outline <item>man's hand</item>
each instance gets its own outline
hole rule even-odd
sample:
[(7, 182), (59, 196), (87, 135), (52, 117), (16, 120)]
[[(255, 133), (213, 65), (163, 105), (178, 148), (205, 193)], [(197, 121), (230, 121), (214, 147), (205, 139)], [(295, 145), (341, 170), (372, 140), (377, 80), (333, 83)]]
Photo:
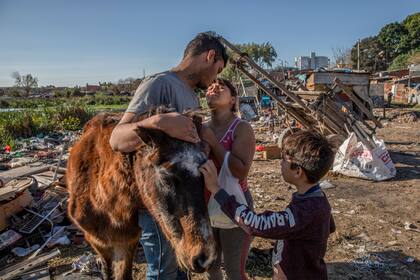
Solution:
[(158, 118), (157, 123), (157, 127), (164, 132), (170, 136), (177, 139), (194, 143), (198, 143), (200, 140), (195, 126), (192, 119), (178, 113), (172, 112), (155, 116)]
[(220, 188), (218, 184), (218, 179), (217, 170), (212, 160), (209, 160), (201, 166), (199, 170), (200, 170), (204, 177), (205, 183), (206, 188), (213, 194), (217, 193), (220, 189)]

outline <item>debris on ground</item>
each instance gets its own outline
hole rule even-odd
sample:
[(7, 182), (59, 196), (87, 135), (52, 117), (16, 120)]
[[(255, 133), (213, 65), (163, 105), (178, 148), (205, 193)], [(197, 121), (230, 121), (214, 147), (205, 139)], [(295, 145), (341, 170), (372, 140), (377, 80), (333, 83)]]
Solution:
[[(329, 198), (338, 231), (330, 237), (326, 259), (330, 279), (384, 279), (384, 274), (391, 273), (397, 279), (415, 279), (416, 272), (420, 272), (419, 261), (420, 245), (417, 240), (420, 222), (416, 216), (416, 203), (420, 199), (418, 189), (419, 184), (420, 148), (418, 141), (419, 121), (400, 125), (392, 119), (387, 126), (377, 131), (378, 138), (386, 140), (388, 150), (397, 171), (396, 176), (379, 184), (330, 172), (319, 184)], [(61, 142), (47, 139), (20, 140), (19, 148), (0, 151), (0, 222), (5, 221), (0, 229), (0, 268), (23, 267), (27, 270), (19, 275), (24, 279), (28, 272), (54, 279), (100, 279), (96, 275), (100, 270), (100, 265), (84, 239), (83, 234), (76, 226), (71, 224), (66, 214), (67, 191), (65, 187), (65, 164), (71, 142), (78, 136), (66, 134), (70, 140), (65, 148)], [(285, 134), (294, 132), (298, 124), (291, 119), (277, 118), (274, 128), (263, 119), (250, 121), (256, 136), (256, 157), (250, 172), (248, 180), (256, 211), (285, 209), (295, 189), (283, 181), (280, 172), (281, 144)], [(247, 274), (254, 279), (271, 279), (271, 241), (254, 238), (247, 264)], [(136, 258), (134, 266), (135, 279), (145, 278), (145, 258)], [(57, 255), (30, 268), (26, 266), (49, 254), (54, 254), (58, 248), (63, 252), (61, 256)], [(9, 203), (15, 205), (13, 213), (5, 215), (1, 207)], [(0, 280), (12, 276), (10, 269), (0, 272)], [(27, 165), (16, 167), (19, 159)], [(397, 218), (394, 213), (399, 213), (403, 220)], [(203, 279), (199, 274), (192, 279)], [(337, 143), (344, 142), (340, 138)]]
[(408, 123), (417, 122), (420, 118), (420, 112), (416, 111), (406, 112), (401, 112), (395, 111), (391, 113), (390, 113), (388, 117), (392, 122), (403, 123)]
[[(49, 136), (41, 138), (33, 138), (17, 141), (17, 149), (13, 150), (10, 146), (5, 148), (0, 154), (1, 169), (0, 174), (0, 250), (2, 254), (0, 261), (0, 267), (8, 267), (0, 272), (0, 279), (10, 279), (19, 275), (20, 279), (36, 279), (43, 277), (49, 279), (49, 269), (46, 265), (49, 260), (58, 256), (61, 252), (50, 248), (58, 246), (66, 246), (71, 244), (70, 236), (66, 229), (69, 223), (66, 213), (67, 191), (62, 182), (65, 174), (65, 161), (68, 156), (68, 143), (76, 139), (77, 134), (72, 135), (68, 134), (67, 138), (62, 135)], [(43, 250), (49, 251), (43, 254)]]

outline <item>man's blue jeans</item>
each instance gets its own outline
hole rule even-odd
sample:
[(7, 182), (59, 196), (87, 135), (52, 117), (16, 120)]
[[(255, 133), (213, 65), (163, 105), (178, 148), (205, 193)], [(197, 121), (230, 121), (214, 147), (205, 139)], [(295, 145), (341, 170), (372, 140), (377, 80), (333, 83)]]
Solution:
[(143, 248), (147, 263), (147, 271), (146, 276), (147, 280), (154, 280), (158, 279), (163, 280), (182, 280), (187, 279), (186, 274), (178, 269), (175, 254), (170, 244), (161, 231), (159, 226), (148, 212), (144, 211), (139, 213), (139, 224), (142, 229), (142, 234), (140, 240), (140, 242)]

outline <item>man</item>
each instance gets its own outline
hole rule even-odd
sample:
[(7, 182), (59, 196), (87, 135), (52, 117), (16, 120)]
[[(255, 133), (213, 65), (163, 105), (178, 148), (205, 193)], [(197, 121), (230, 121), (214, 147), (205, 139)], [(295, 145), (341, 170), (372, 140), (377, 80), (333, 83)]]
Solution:
[[(215, 80), (217, 75), (222, 71), (228, 59), (225, 48), (216, 37), (200, 32), (186, 47), (183, 58), (179, 65), (169, 71), (152, 75), (140, 84), (135, 94), (121, 120), (112, 133), (110, 143), (113, 150), (125, 153), (135, 151), (141, 140), (134, 131), (138, 127), (159, 129), (172, 137), (189, 142), (198, 142), (199, 138), (194, 124), (191, 119), (180, 114), (184, 111), (190, 109), (198, 109), (200, 105), (199, 99), (193, 90), (197, 88), (206, 88)], [(146, 279), (177, 279), (178, 269), (172, 248), (161, 232), (158, 226), (149, 213), (142, 213), (139, 217), (139, 224), (142, 229), (141, 243), (143, 247), (148, 265)], [(139, 116), (144, 113), (151, 107), (161, 106), (174, 108), (177, 112), (156, 115), (139, 121)]]

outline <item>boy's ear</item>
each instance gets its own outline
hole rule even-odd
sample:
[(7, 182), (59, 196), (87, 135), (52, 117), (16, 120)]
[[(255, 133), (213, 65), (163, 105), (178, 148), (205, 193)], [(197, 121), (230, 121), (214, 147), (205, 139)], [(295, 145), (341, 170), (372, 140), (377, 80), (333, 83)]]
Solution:
[(295, 170), (296, 174), (295, 172), (296, 176), (294, 177), (298, 178), (302, 178), (307, 176), (306, 175), (304, 169), (302, 167), (298, 166)]

